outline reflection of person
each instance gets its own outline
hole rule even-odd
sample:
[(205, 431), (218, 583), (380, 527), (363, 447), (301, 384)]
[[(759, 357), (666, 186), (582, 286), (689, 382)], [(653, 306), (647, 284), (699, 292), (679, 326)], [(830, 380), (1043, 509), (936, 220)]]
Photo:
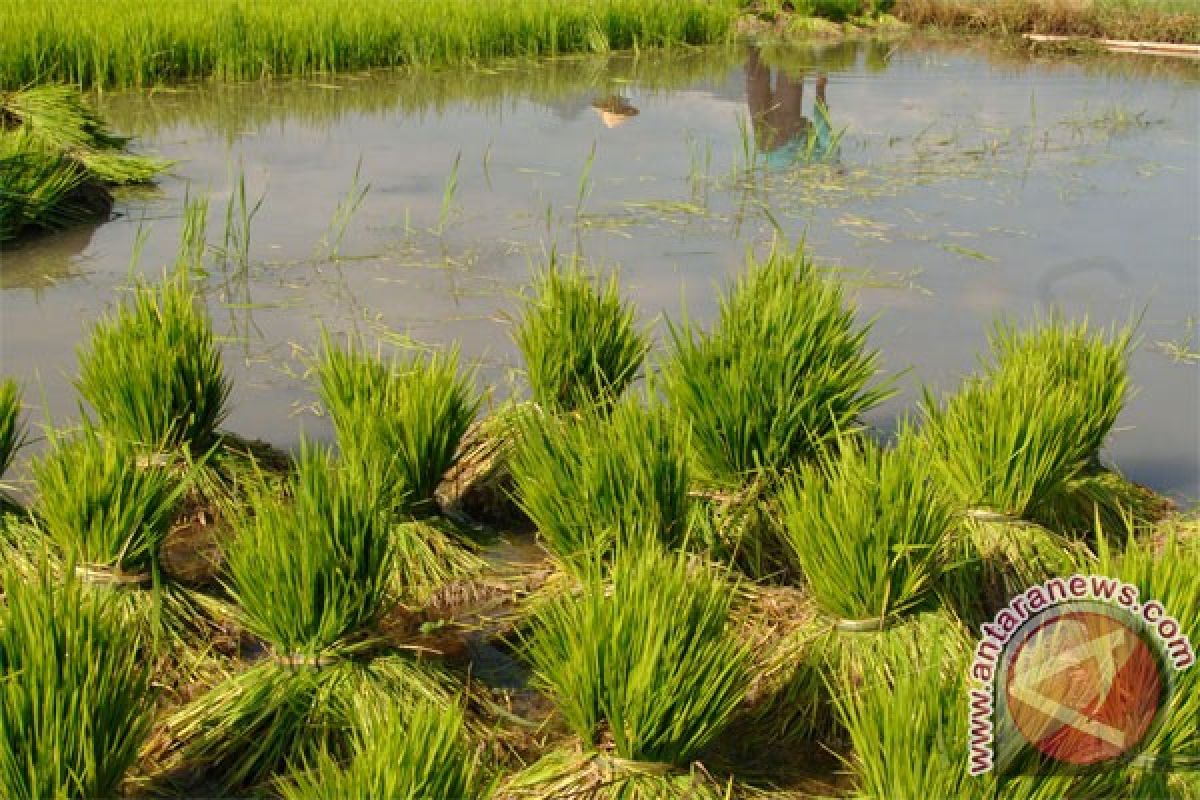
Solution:
[(797, 162), (809, 163), (836, 159), (835, 138), (830, 124), (826, 96), (827, 76), (822, 72), (817, 74), (815, 83), (816, 95), (811, 119), (803, 115), (803, 74), (794, 80), (782, 68), (776, 71), (774, 87), (770, 70), (760, 59), (757, 49), (751, 48), (745, 67), (747, 97), (757, 150), (762, 153), (769, 168), (780, 169)]
[(592, 101), (592, 107), (600, 116), (605, 126), (611, 129), (626, 122), (630, 118), (639, 114), (639, 110), (631, 105), (627, 99), (616, 94), (612, 94), (602, 98)]

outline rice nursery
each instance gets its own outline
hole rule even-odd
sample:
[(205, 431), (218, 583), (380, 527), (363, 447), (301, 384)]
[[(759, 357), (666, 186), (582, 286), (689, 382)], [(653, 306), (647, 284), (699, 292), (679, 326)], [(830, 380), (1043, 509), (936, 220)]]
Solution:
[[(1108, 61), (908, 28), (904, 24), (1102, 35), (1158, 30), (1164, 42), (1192, 41), (1196, 15), (1173, 0), (1071, 2), (676, 0), (345, 0), (165, 2), (29, 0), (6, 9), (0, 47), (0, 797), (456, 800), (1200, 799), (1200, 514), (1188, 490), (1200, 467), (1186, 451), (1194, 425), (1195, 317), (1176, 263), (1195, 255), (1179, 221), (1191, 211), (1197, 79), (1182, 62), (1117, 71)], [(1117, 86), (1130, 106), (1093, 105)]]

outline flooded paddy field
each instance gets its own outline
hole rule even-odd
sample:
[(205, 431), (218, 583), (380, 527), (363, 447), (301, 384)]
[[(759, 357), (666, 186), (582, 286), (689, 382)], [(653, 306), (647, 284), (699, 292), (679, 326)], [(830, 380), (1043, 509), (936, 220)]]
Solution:
[(1125, 56), (1056, 61), (954, 39), (697, 49), (663, 54), (593, 56), (424, 73), (386, 71), (254, 84), (205, 84), (92, 98), (114, 129), (137, 136), (136, 149), (178, 162), (155, 191), (122, 194), (114, 221), (34, 239), (0, 257), (0, 337), (4, 372), (27, 384), (27, 399), (62, 424), (79, 415), (71, 385), (77, 347), (87, 327), (129, 284), (131, 269), (156, 277), (175, 260), (185, 196), (210, 198), (209, 244), (222, 251), (208, 278), (210, 304), (235, 388), (228, 428), (290, 449), (304, 430), (330, 437), (303, 371), (321, 328), (403, 335), (434, 343), (457, 342), (501, 398), (519, 361), (506, 322), (521, 289), (551, 249), (619, 270), (624, 289), (646, 318), (714, 315), (714, 285), (740, 270), (747, 246), (763, 250), (775, 236), (805, 240), (813, 257), (851, 282), (862, 314), (879, 316), (870, 337), (905, 391), (869, 418), (885, 430), (915, 401), (922, 383), (947, 389), (973, 367), (994, 317), (1060, 310), (1101, 323), (1142, 319), (1131, 379), (1139, 387), (1109, 444), (1108, 456), (1129, 478), (1184, 500), (1200, 496), (1199, 266), (1200, 70), (1196, 64)]

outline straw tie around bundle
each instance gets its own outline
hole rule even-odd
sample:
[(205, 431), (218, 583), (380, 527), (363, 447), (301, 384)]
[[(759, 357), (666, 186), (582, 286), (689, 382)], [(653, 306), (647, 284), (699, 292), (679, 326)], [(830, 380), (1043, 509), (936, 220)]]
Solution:
[(324, 653), (316, 654), (294, 653), (287, 654), (276, 654), (271, 657), (275, 664), (293, 669), (308, 667), (316, 671), (332, 666), (344, 660), (341, 656)]
[(1035, 523), (1020, 517), (986, 508), (980, 507), (967, 508), (963, 513), (965, 517), (970, 520), (980, 522), (987, 522), (1012, 525), (1022, 527), (1040, 527)]
[(863, 619), (837, 619), (834, 624), (836, 630), (844, 632), (879, 632), (891, 627), (895, 620), (891, 617), (876, 617)]
[(98, 564), (82, 564), (75, 567), (75, 574), (85, 583), (97, 586), (108, 586), (122, 588), (149, 588), (153, 583), (153, 574), (146, 571), (133, 572), (125, 571), (117, 567)]
[(675, 773), (682, 775), (687, 774), (685, 770), (679, 768), (669, 763), (644, 761), (622, 758), (611, 753), (603, 752), (597, 752), (594, 757), (593, 762), (607, 780), (615, 781), (634, 775), (662, 777)]

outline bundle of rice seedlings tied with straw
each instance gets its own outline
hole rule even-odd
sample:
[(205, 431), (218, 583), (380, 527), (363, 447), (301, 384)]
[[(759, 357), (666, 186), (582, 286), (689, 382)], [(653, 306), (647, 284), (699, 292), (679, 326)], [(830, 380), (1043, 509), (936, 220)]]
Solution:
[(44, 86), (0, 94), (0, 184), (0, 244), (10, 241), (29, 228), (51, 229), (106, 214), (112, 206), (111, 187), (147, 183), (170, 166), (168, 161), (125, 153), (128, 139), (110, 134), (96, 113), (85, 105), (79, 91), (67, 86)]
[(777, 533), (761, 514), (761, 497), (775, 489), (783, 473), (837, 445), (838, 431), (849, 434), (859, 428), (861, 416), (892, 393), (885, 385), (867, 386), (878, 371), (878, 355), (865, 347), (870, 324), (859, 326), (844, 299), (841, 284), (821, 276), (800, 248), (785, 250), (777, 246), (764, 261), (748, 257), (748, 269), (721, 298), (718, 322), (709, 332), (698, 331), (687, 319), (669, 329), (674, 348), (663, 367), (665, 396), (689, 423), (698, 476), (711, 489), (707, 493), (719, 518), (714, 528), (727, 539), (726, 550), (757, 578), (782, 567), (786, 559)]
[(403, 708), (395, 702), (366, 706), (357, 713), (361, 723), (354, 735), (352, 759), (345, 764), (329, 751), (322, 751), (307, 768), (278, 784), (277, 788), (283, 800), (343, 800), (347, 798), (371, 798), (375, 800), (482, 800), (490, 795), (492, 784), (486, 779), (478, 748), (473, 748), (467, 735), (462, 711), (456, 706), (421, 701), (411, 708)]
[(970, 647), (965, 629), (946, 614), (922, 614), (903, 625), (872, 635), (869, 647), (854, 648), (854, 655), (834, 664), (828, 679), (839, 720), (852, 748), (844, 760), (854, 779), (855, 797), (909, 800), (937, 797), (985, 798), (984, 781), (967, 775), (967, 745), (966, 676)]
[(533, 409), (521, 417), (517, 427), (518, 442), (511, 463), (517, 502), (533, 522), (550, 552), (572, 572), (588, 571), (595, 560), (605, 558), (620, 544), (637, 543), (638, 537), (652, 536), (671, 548), (684, 544), (688, 504), (689, 470), (686, 433), (670, 412), (651, 396), (644, 403), (632, 398), (621, 400), (608, 413), (594, 408), (571, 417), (558, 417)]
[(988, 374), (1011, 373), (1032, 380), (1049, 381), (1074, 393), (1091, 412), (1077, 421), (1074, 443), (1084, 466), (1060, 488), (1030, 510), (1034, 518), (1046, 527), (1065, 534), (1093, 532), (1097, 518), (1110, 533), (1133, 531), (1127, 522), (1137, 526), (1156, 521), (1165, 512), (1165, 502), (1151, 492), (1129, 482), (1101, 461), (1100, 453), (1126, 402), (1135, 394), (1128, 375), (1129, 357), (1135, 345), (1135, 326), (1131, 324), (1100, 331), (1090, 327), (1086, 319), (1072, 323), (1055, 314), (1044, 320), (1035, 320), (1026, 330), (1002, 321), (996, 325), (990, 341), (995, 361)]
[[(50, 432), (51, 449), (31, 466), (38, 495), (33, 509), (37, 524), (53, 547), (57, 562), (83, 584), (116, 594), (115, 600), (130, 620), (147, 631), (146, 642), (158, 648), (183, 643), (187, 632), (195, 628), (198, 607), (190, 591), (162, 572), (159, 558), (183, 493), (188, 489), (189, 476), (167, 467), (138, 468), (136, 450), (127, 443), (103, 435), (87, 426), (73, 436)], [(27, 553), (29, 560), (41, 558), (38, 553)]]
[[(22, 406), (20, 386), (14, 379), (0, 380), (0, 479), (11, 465), (16, 453), (25, 442), (25, 428), (20, 418)], [(0, 516), (19, 507), (4, 491), (4, 485), (0, 483)]]
[[(780, 523), (803, 581), (803, 591), (816, 608), (780, 641), (772, 641), (769, 669), (778, 675), (774, 694), (751, 708), (751, 719), (798, 735), (834, 728), (826, 679), (829, 668), (844, 659), (856, 661), (886, 639), (887, 630), (936, 602), (934, 595), (946, 555), (945, 541), (954, 520), (954, 511), (930, 476), (927, 464), (919, 460), (911, 431), (902, 427), (895, 446), (887, 450), (866, 437), (845, 438), (817, 461), (805, 464), (783, 485), (779, 500)], [(751, 591), (763, 596), (768, 590), (757, 586)]]
[(694, 760), (725, 728), (743, 696), (748, 676), (749, 653), (732, 635), (728, 626), (731, 589), (720, 577), (683, 554), (651, 543), (617, 550), (607, 580), (599, 567), (590, 574), (577, 594), (559, 597), (538, 610), (523, 649), (535, 671), (534, 683), (548, 693), (583, 749), (557, 749), (507, 782), (498, 795), (507, 798), (554, 798), (572, 796), (627, 798), (722, 798), (726, 791)]
[(344, 757), (349, 749), (348, 736), (357, 702), (380, 702), (391, 695), (408, 704), (418, 699), (449, 702), (444, 679), (387, 646), (376, 626), (387, 609), (393, 562), (389, 496), (372, 475), (337, 464), (329, 451), (303, 442), (283, 498), (266, 481), (251, 491), (251, 503), (234, 518), (237, 535), (226, 552), (229, 592), (237, 603), (239, 624), (266, 644), (267, 656), (241, 673), (231, 676), (173, 716), (167, 727), (181, 744), (178, 754), (183, 763), (213, 767), (227, 788), (259, 781), (286, 764), (313, 757), (324, 748)]
[(216, 430), (227, 414), (231, 384), (225, 375), (221, 353), (214, 337), (211, 321), (185, 270), (166, 277), (156, 286), (137, 285), (132, 298), (94, 324), (88, 341), (80, 350), (77, 389), (94, 411), (99, 425), (105, 433), (140, 447), (150, 462), (170, 461), (172, 452), (182, 448), (195, 457), (205, 454), (216, 444)]
[(333, 423), (343, 461), (364, 472), (364, 478), (379, 486), (395, 529), (398, 572), (406, 588), (422, 595), (450, 579), (479, 571), (483, 564), (460, 529), (434, 517), (438, 510), (435, 494), (444, 474), (455, 462), (463, 437), (479, 409), (480, 400), (473, 386), (473, 373), (460, 372), (457, 353), (419, 352), (387, 358), (368, 352), (361, 341), (349, 339), (344, 348), (334, 344), (326, 332), (316, 366), (320, 398)]
[(968, 379), (958, 392), (940, 405), (927, 390), (923, 406), (926, 421), (921, 435), (940, 482), (964, 514), (964, 536), (956, 537), (954, 558), (965, 565), (948, 588), (961, 612), (975, 620), (980, 611), (972, 608), (983, 584), (984, 616), (1013, 594), (1053, 574), (1066, 574), (1087, 555), (1083, 546), (1050, 530), (1045, 524), (1063, 517), (1063, 508), (1078, 502), (1078, 482), (1086, 477), (1128, 394), (1125, 368), (1130, 332), (1119, 332), (1110, 343), (1102, 336), (1088, 336), (1084, 327), (1065, 327), (1051, 321), (1052, 327), (1018, 335), (1002, 324), (993, 337), (994, 363)]
[(603, 283), (589, 275), (575, 258), (565, 265), (560, 264), (555, 253), (551, 253), (549, 263), (535, 278), (533, 292), (526, 300), (512, 335), (522, 354), (534, 402), (549, 412), (559, 413), (613, 404), (637, 376), (649, 347), (648, 333), (636, 327), (636, 309), (622, 299), (615, 274)]
[(13, 800), (35, 800), (39, 798), (91, 798), (115, 796), (150, 731), (154, 706), (150, 667), (142, 656), (143, 648), (137, 630), (129, 625), (106, 594), (84, 591), (75, 579), (60, 583), (47, 572), (31, 579), (7, 570), (2, 577), (6, 600), (0, 607), (0, 795)]
[(868, 440), (839, 444), (838, 455), (802, 467), (784, 489), (780, 500), (784, 529), (807, 586), (821, 610), (837, 620), (836, 626), (844, 631), (879, 630), (899, 617), (929, 604), (945, 557), (944, 541), (954, 521), (954, 509), (932, 479), (928, 463), (922, 460), (908, 430), (901, 431), (895, 448), (886, 450)]

